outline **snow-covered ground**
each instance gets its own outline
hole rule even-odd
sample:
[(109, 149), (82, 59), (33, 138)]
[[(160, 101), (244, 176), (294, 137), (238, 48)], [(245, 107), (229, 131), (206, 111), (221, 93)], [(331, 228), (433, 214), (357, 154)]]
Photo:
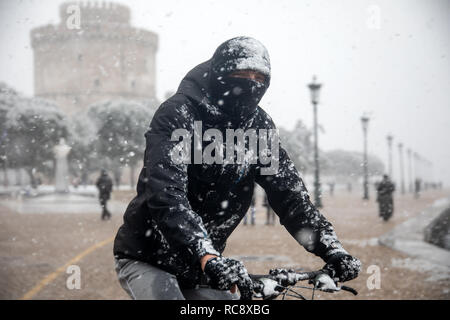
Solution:
[[(91, 213), (100, 212), (101, 209), (98, 198), (98, 190), (94, 185), (82, 186), (75, 188), (71, 186), (68, 193), (56, 193), (53, 186), (43, 185), (34, 190), (28, 189), (22, 189), (19, 187), (12, 187), (2, 191), (13, 196), (2, 199), (2, 204), (15, 212), (27, 214), (42, 213)], [(119, 201), (110, 200), (108, 203), (108, 209), (114, 214), (123, 214), (127, 205)], [(129, 186), (121, 186), (120, 190), (130, 190)]]
[[(4, 186), (0, 186), (0, 195), (9, 195), (16, 196), (20, 195), (35, 196), (44, 194), (55, 193), (55, 186), (51, 185), (41, 185), (34, 189), (29, 186), (10, 186), (5, 188)], [(74, 194), (82, 194), (87, 195), (91, 194), (96, 196), (98, 193), (97, 187), (94, 185), (87, 185), (85, 186), (81, 185), (75, 188), (74, 186), (70, 185), (69, 188), (69, 193)], [(121, 185), (118, 187), (114, 187), (115, 190), (126, 191), (133, 190), (130, 185)]]

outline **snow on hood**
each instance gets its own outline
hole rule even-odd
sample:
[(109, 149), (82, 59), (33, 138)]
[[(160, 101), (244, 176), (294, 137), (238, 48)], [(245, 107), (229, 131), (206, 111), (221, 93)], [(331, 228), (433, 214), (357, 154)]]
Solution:
[(212, 58), (198, 65), (188, 72), (181, 82), (176, 93), (185, 95), (199, 107), (202, 112), (206, 112), (208, 119), (214, 122), (220, 122), (225, 123), (230, 121), (230, 117), (222, 109), (220, 105), (215, 105), (212, 101), (211, 82), (211, 78), (220, 79), (220, 75), (236, 70), (254, 70), (266, 75), (266, 85), (268, 86), (270, 82), (270, 61), (267, 49), (259, 41), (249, 37), (238, 37), (226, 41), (217, 48)]
[(229, 40), (228, 45), (228, 51), (233, 55), (239, 56), (236, 60), (236, 70), (248, 70), (248, 69), (257, 71), (267, 76), (270, 76), (270, 60), (268, 52), (264, 45), (255, 39), (247, 37), (240, 37)]

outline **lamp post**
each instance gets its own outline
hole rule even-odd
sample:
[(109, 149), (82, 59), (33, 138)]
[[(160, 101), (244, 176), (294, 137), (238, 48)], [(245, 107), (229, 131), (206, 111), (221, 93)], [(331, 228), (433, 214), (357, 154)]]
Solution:
[(430, 183), (429, 165), (429, 160), (425, 158), (421, 160), (422, 161), (424, 169), (424, 175), (423, 173), (424, 179), (424, 190), (428, 190)]
[(434, 185), (432, 186), (435, 186), (434, 173), (434, 169), (433, 162), (429, 161), (428, 162), (428, 175), (429, 173), (428, 177), (429, 181)]
[(316, 76), (313, 76), (313, 81), (307, 86), (310, 90), (311, 96), (311, 101), (313, 105), (314, 117), (314, 152), (315, 174), (314, 187), (315, 205), (318, 209), (322, 207), (321, 195), (320, 186), (320, 170), (319, 165), (318, 142), (318, 137), (317, 106), (319, 99), (319, 95), (322, 84), (316, 83)]
[(387, 137), (388, 147), (388, 173), (390, 178), (393, 179), (392, 173), (392, 145), (393, 137), (392, 135), (388, 135)]
[(405, 190), (404, 173), (404, 169), (403, 164), (404, 166), (403, 159), (403, 143), (398, 143), (399, 152), (400, 170), (400, 176), (401, 190), (401, 194), (405, 194)]
[(422, 177), (422, 170), (420, 164), (420, 157), (418, 153), (416, 152), (414, 152), (413, 155), (413, 160), (415, 172), (415, 175), (416, 179), (421, 179)]
[(412, 154), (412, 150), (408, 148), (407, 150), (408, 164), (408, 168), (409, 184), (409, 188), (408, 188), (410, 193), (414, 192), (413, 191), (413, 181), (414, 181), (412, 173), (412, 157), (411, 159)]
[(363, 164), (364, 172), (363, 185), (364, 193), (363, 197), (364, 201), (369, 199), (368, 183), (368, 167), (367, 146), (367, 134), (369, 118), (368, 116), (362, 116), (361, 119), (364, 137), (364, 157)]
[(422, 178), (422, 171), (420, 167), (419, 166), (419, 161), (420, 157), (418, 153), (417, 152), (413, 152), (413, 162), (415, 174), (414, 189), (414, 194), (415, 198), (419, 198), (421, 190)]

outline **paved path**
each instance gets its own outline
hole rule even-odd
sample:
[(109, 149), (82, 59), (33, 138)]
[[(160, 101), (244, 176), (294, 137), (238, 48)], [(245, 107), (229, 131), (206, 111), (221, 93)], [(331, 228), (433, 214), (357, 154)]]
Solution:
[[(23, 214), (38, 214), (42, 213), (51, 214), (69, 214), (90, 213), (99, 211), (100, 206), (99, 201), (95, 195), (90, 196), (67, 194), (50, 194), (37, 197), (29, 198), (24, 198), (20, 200), (13, 199), (2, 201), (2, 205), (3, 205), (13, 211)], [(127, 204), (119, 201), (112, 200), (108, 202), (108, 209), (113, 213), (122, 213), (125, 211)]]
[[(0, 198), (0, 299), (129, 299), (119, 285), (114, 269), (111, 240), (122, 223), (123, 209), (133, 196), (133, 191), (123, 195), (116, 192), (113, 196), (114, 209), (112, 219), (106, 222), (100, 220), (100, 208), (93, 197), (82, 211), (68, 213), (67, 208), (77, 205), (62, 202), (47, 208), (48, 212), (22, 211), (7, 204), (4, 198)], [(450, 299), (450, 281), (445, 279), (434, 279), (427, 281), (428, 274), (426, 270), (408, 268), (412, 258), (406, 254), (378, 244), (377, 239), (402, 223), (417, 216), (435, 201), (450, 195), (448, 191), (424, 194), (420, 199), (415, 200), (409, 195), (396, 198), (396, 211), (391, 221), (385, 222), (378, 218), (376, 202), (372, 201), (362, 201), (358, 194), (337, 193), (333, 199), (325, 195), (322, 213), (332, 222), (339, 237), (348, 251), (360, 258), (363, 264), (363, 270), (360, 276), (348, 284), (358, 289), (359, 295), (355, 297), (345, 294), (318, 294), (318, 299)], [(224, 255), (236, 256), (243, 260), (250, 273), (261, 274), (274, 267), (301, 267), (308, 270), (319, 269), (323, 264), (321, 259), (304, 251), (281, 225), (265, 226), (265, 212), (261, 205), (262, 199), (257, 199), (256, 226), (239, 225), (230, 237)], [(81, 290), (69, 290), (65, 284), (69, 276), (66, 272), (69, 264), (76, 264), (81, 269)], [(370, 290), (366, 285), (369, 275), (366, 268), (375, 264), (381, 271), (382, 284), (380, 290)]]
[(421, 212), (417, 216), (406, 221), (395, 227), (395, 228), (379, 238), (380, 244), (385, 245), (399, 251), (407, 254), (414, 258), (409, 260), (404, 266), (411, 269), (422, 270), (430, 274), (426, 279), (450, 279), (450, 251), (441, 248), (424, 241), (424, 228), (428, 225), (446, 209), (450, 207), (450, 198), (443, 198), (436, 201), (432, 205)]

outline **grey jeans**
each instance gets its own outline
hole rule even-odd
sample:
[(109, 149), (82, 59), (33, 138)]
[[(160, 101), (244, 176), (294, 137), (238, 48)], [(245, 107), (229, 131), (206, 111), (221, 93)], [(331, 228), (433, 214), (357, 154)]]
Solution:
[(152, 265), (141, 261), (128, 259), (115, 259), (115, 267), (119, 281), (122, 287), (129, 295), (133, 300), (236, 300), (240, 298), (238, 294), (233, 294), (229, 291), (225, 291), (202, 287), (193, 289), (181, 289), (175, 276)]

